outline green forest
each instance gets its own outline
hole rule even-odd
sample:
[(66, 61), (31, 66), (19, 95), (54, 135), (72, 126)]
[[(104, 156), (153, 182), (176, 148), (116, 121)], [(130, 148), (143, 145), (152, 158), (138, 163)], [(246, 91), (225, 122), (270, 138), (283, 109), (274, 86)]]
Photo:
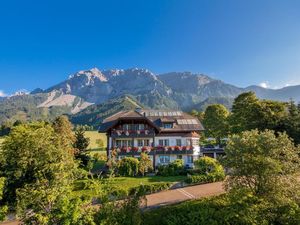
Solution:
[[(151, 224), (155, 225), (196, 224), (244, 224), (270, 225), (275, 224), (300, 224), (300, 187), (299, 183), (300, 161), (300, 108), (292, 101), (286, 103), (259, 99), (251, 92), (241, 94), (235, 98), (231, 110), (220, 104), (208, 105), (203, 112), (193, 110), (191, 114), (198, 117), (206, 129), (200, 144), (225, 145), (225, 156), (217, 160), (207, 157), (203, 157), (194, 162), (196, 168), (190, 171), (184, 168), (182, 160), (176, 160), (168, 165), (159, 168), (155, 176), (147, 176), (153, 169), (147, 154), (143, 152), (140, 159), (126, 157), (118, 161), (113, 156), (107, 160), (105, 152), (106, 141), (104, 136), (89, 130), (90, 126), (74, 126), (66, 116), (59, 116), (51, 121), (34, 121), (30, 122), (18, 121), (9, 125), (5, 124), (1, 126), (2, 136), (0, 144), (0, 221), (6, 221), (8, 214), (14, 214), (17, 220), (24, 224), (59, 225), (95, 225), (99, 224), (112, 225), (125, 224), (132, 225)], [(176, 183), (183, 183), (190, 185), (207, 183), (223, 181), (225, 193), (214, 196), (156, 208), (147, 208), (146, 195), (169, 189)], [(98, 171), (105, 166), (107, 170), (105, 175)], [(207, 137), (214, 138), (208, 141)]]

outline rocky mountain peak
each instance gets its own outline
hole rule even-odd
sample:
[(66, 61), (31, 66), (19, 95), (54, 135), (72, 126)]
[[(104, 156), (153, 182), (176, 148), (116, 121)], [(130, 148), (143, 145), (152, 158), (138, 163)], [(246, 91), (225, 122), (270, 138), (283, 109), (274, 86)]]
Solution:
[(98, 79), (103, 82), (106, 82), (108, 80), (106, 76), (103, 74), (102, 73), (99, 69), (95, 67), (89, 70), (83, 70), (76, 73), (70, 76), (69, 75), (69, 80), (80, 77), (84, 77), (87, 78), (87, 79), (90, 84), (91, 80)]

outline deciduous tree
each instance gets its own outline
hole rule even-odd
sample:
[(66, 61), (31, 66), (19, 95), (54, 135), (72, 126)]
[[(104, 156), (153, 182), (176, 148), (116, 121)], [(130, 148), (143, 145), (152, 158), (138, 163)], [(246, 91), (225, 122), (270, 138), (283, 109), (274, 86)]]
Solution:
[(240, 134), (231, 136), (225, 149), (226, 155), (224, 162), (225, 167), (229, 168), (231, 172), (227, 179), (226, 186), (229, 191), (245, 189), (251, 192), (253, 195), (270, 199), (290, 198), (297, 199), (299, 190), (298, 183), (295, 179), (295, 173), (299, 171), (299, 150), (289, 138), (286, 134), (282, 133), (275, 135), (274, 131), (268, 131), (260, 132), (256, 129), (251, 131), (247, 131)]
[(228, 135), (229, 127), (227, 121), (227, 119), (229, 115), (229, 113), (225, 106), (224, 106), (220, 104), (213, 104), (215, 105), (211, 105), (206, 108), (203, 120), (203, 123), (205, 127), (207, 136), (216, 138), (218, 144), (220, 144), (222, 138), (226, 137)]
[(13, 128), (9, 136), (5, 140), (2, 146), (3, 168), (3, 174), (7, 179), (4, 198), (7, 201), (14, 204), (16, 201), (16, 191), (37, 183), (42, 181), (48, 183), (49, 187), (59, 187), (62, 189), (72, 183), (74, 174), (77, 166), (73, 158), (73, 156), (69, 151), (65, 151), (65, 147), (51, 126), (43, 122), (37, 122), (29, 124), (23, 124)]
[(73, 145), (75, 141), (75, 136), (72, 130), (72, 125), (69, 120), (68, 117), (63, 115), (64, 116), (61, 116), (57, 117), (53, 123), (53, 127), (55, 132), (59, 138), (59, 139), (61, 142), (61, 144), (66, 151), (69, 151), (74, 153), (74, 150)]

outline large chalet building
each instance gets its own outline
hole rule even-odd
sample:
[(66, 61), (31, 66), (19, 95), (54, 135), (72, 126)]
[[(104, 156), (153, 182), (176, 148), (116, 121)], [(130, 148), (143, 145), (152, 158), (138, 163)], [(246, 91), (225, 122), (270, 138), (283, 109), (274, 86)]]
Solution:
[(118, 160), (124, 157), (139, 157), (142, 152), (147, 152), (155, 167), (159, 165), (165, 165), (177, 159), (183, 159), (185, 167), (193, 167), (193, 162), (202, 155), (199, 144), (200, 132), (204, 130), (203, 126), (198, 119), (186, 113), (180, 111), (164, 110), (147, 110), (137, 109), (130, 111), (121, 111), (105, 119), (100, 127), (99, 132), (107, 134), (107, 154), (109, 158), (113, 152), (117, 153)]

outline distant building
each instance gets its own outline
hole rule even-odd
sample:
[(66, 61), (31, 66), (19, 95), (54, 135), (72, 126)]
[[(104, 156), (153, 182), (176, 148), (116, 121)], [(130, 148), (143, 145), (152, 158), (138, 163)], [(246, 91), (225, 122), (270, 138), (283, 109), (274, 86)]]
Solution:
[[(186, 167), (193, 167), (193, 162), (202, 155), (199, 144), (200, 134), (204, 129), (202, 125), (198, 119), (186, 113), (180, 111), (166, 110), (147, 110), (137, 109), (132, 111), (121, 111), (105, 119), (100, 127), (99, 132), (107, 134), (107, 154), (109, 158), (113, 150), (116, 150), (118, 159), (129, 156), (138, 158), (142, 152), (147, 152), (154, 166), (163, 165), (167, 164), (177, 159), (182, 159)], [(213, 157), (216, 156), (213, 152)]]

